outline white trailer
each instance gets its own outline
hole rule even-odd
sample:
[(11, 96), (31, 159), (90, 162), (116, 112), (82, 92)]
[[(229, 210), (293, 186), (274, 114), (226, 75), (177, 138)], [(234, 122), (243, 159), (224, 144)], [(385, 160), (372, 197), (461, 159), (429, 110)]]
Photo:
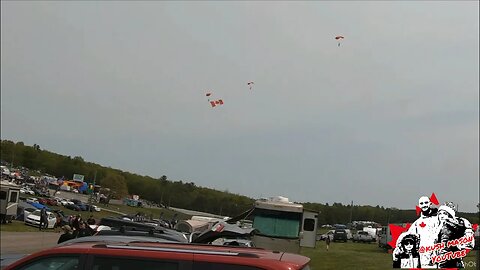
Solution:
[(0, 181), (0, 219), (1, 223), (11, 222), (16, 217), (19, 198), (20, 192), (20, 187), (14, 184), (7, 181)]
[(315, 248), (318, 220), (318, 213), (316, 212), (305, 210), (302, 205), (289, 202), (288, 198), (278, 196), (267, 199), (256, 200), (251, 216), (253, 219), (252, 227), (258, 230), (252, 239), (256, 247), (264, 248), (273, 250), (291, 252), (296, 253), (300, 253), (300, 247), (308, 247)]

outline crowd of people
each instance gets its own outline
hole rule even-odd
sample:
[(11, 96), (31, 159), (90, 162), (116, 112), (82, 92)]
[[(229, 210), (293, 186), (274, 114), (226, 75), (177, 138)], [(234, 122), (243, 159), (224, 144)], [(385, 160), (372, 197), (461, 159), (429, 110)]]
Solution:
[(70, 216), (68, 224), (61, 226), (63, 233), (58, 240), (58, 244), (76, 238), (94, 235), (95, 231), (90, 225), (95, 225), (96, 222), (92, 215), (86, 220), (83, 220), (80, 214), (74, 216)]

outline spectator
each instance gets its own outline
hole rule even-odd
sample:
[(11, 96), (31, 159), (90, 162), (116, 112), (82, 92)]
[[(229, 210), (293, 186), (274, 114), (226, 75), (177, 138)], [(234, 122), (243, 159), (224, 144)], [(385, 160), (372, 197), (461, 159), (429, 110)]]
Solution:
[(329, 250), (329, 246), (331, 241), (329, 236), (328, 234), (325, 240), (326, 242), (326, 248), (328, 252)]
[(84, 221), (80, 221), (79, 224), (79, 228), (74, 234), (76, 238), (84, 237), (87, 236), (91, 236), (93, 235), (92, 230)]
[(78, 230), (80, 226), (79, 227), (81, 220), (82, 222), (81, 215), (79, 214), (77, 215), (76, 215), (72, 222), (72, 225), (74, 230)]
[(75, 238), (72, 228), (68, 225), (66, 225), (62, 227), (62, 228), (64, 232), (59, 238), (57, 244), (59, 244), (61, 243)]
[(93, 215), (89, 215), (91, 216), (87, 219), (87, 224), (90, 225), (95, 225), (96, 223), (96, 221), (93, 217)]
[(43, 229), (48, 227), (48, 221), (46, 208), (45, 207), (41, 209), (40, 213), (40, 217), (39, 230), (41, 231)]
[(54, 232), (59, 232), (62, 231), (57, 229), (61, 229), (61, 227), (63, 222), (62, 218), (59, 213), (56, 213), (56, 222), (54, 226)]

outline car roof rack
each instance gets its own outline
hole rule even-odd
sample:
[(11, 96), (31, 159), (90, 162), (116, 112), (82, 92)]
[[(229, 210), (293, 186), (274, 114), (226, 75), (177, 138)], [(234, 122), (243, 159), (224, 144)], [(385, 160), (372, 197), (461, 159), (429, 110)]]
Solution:
[(222, 251), (208, 250), (185, 248), (160, 247), (150, 247), (140, 246), (120, 245), (104, 244), (103, 244), (93, 246), (95, 247), (99, 247), (115, 249), (143, 250), (148, 251), (155, 251), (172, 252), (185, 253), (202, 254), (211, 255), (232, 256), (245, 257), (256, 258), (260, 257), (256, 254), (252, 253), (240, 252)]

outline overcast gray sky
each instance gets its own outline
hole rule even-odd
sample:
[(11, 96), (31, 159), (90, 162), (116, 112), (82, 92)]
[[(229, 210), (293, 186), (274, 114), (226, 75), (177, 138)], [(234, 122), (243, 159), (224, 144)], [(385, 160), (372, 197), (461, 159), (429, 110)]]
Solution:
[[(39, 145), (44, 149), (71, 156), (82, 156), (85, 160), (140, 174), (185, 181), (254, 198), (281, 195), (296, 201), (327, 203), (339, 202), (413, 209), (420, 195), (435, 192), (440, 202), (448, 200), (459, 204), (461, 211), (475, 211), (479, 196), (479, 1), (311, 2), (178, 2), (80, 1), (76, 2), (38, 1), (1, 1), (1, 137), (5, 139)], [(226, 103), (222, 106), (211, 108), (205, 95), (208, 90)], [(339, 48), (334, 38), (337, 34), (346, 37)], [(247, 86), (248, 80), (256, 83), (251, 91)]]

